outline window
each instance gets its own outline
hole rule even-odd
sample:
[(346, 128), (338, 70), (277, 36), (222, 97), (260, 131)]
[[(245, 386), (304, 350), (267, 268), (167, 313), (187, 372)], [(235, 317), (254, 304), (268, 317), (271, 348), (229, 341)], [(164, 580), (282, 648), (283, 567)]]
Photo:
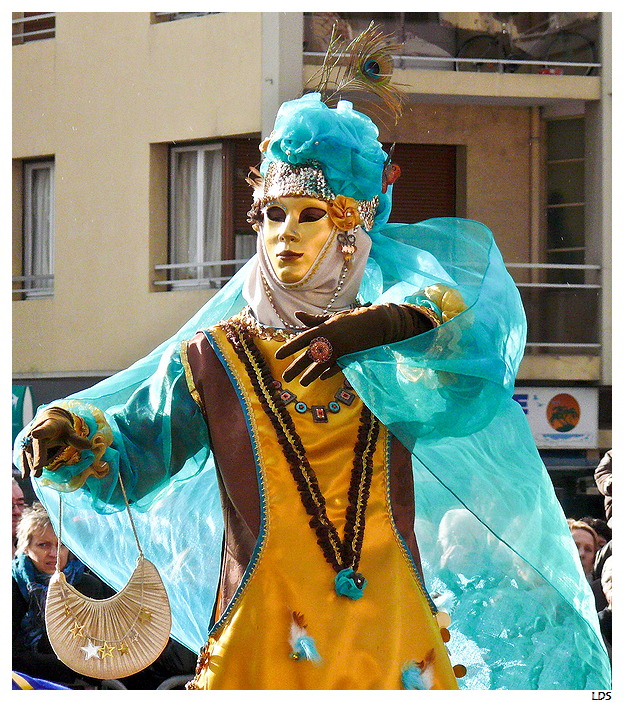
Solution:
[[(547, 231), (546, 254), (547, 262), (557, 264), (583, 264), (585, 251), (584, 208), (584, 124), (583, 118), (572, 118), (547, 121)], [(558, 276), (566, 275), (565, 280), (556, 282), (573, 282), (570, 278), (571, 271), (565, 271)]]
[(221, 277), (220, 267), (209, 264), (221, 261), (222, 233), (222, 161), (220, 144), (207, 144), (197, 146), (175, 147), (171, 149), (170, 175), (171, 179), (170, 262), (173, 266), (171, 276), (175, 287), (183, 287), (186, 281), (201, 281)]
[[(228, 171), (231, 180), (232, 208), (231, 234), (233, 238), (233, 245), (231, 251), (234, 258), (240, 262), (250, 259), (256, 252), (257, 235), (255, 231), (247, 221), (247, 216), (252, 204), (252, 189), (246, 181), (251, 166), (259, 168), (260, 157), (259, 144), (259, 137), (239, 138), (227, 140), (229, 166)], [(240, 263), (235, 268), (242, 267)]]
[(598, 348), (598, 310), (600, 287), (596, 266), (589, 265), (586, 258), (585, 203), (585, 117), (551, 119), (546, 122), (546, 229), (544, 259), (549, 266), (543, 279), (546, 286), (526, 307), (538, 309), (542, 320), (530, 329), (530, 342), (544, 341), (558, 349), (565, 348), (574, 353)]
[[(252, 191), (246, 180), (250, 167), (260, 165), (259, 135), (226, 138), (218, 142), (169, 146), (169, 224), (168, 263), (155, 263), (155, 287), (161, 290), (195, 287), (220, 288), (256, 251), (257, 234), (246, 220), (252, 201)], [(416, 222), (432, 217), (455, 216), (457, 209), (457, 147), (449, 145), (396, 144), (393, 157), (403, 171), (394, 188), (394, 206), (390, 221)]]
[[(415, 223), (430, 218), (456, 216), (456, 178), (457, 148), (451, 145), (396, 143), (392, 159), (401, 169), (401, 174), (393, 187), (393, 205), (389, 222)], [(388, 154), (392, 144), (384, 144), (384, 149)]]
[(252, 192), (245, 180), (251, 166), (257, 166), (259, 160), (258, 137), (241, 137), (215, 142), (170, 147), (169, 178), (170, 203), (169, 214), (169, 264), (156, 268), (168, 270), (168, 280), (156, 283), (170, 288), (205, 287), (218, 288), (255, 253), (256, 234), (246, 220), (252, 199)]
[(24, 294), (26, 298), (52, 296), (54, 289), (54, 160), (43, 160), (42, 161), (24, 162), (23, 167), (23, 285)]

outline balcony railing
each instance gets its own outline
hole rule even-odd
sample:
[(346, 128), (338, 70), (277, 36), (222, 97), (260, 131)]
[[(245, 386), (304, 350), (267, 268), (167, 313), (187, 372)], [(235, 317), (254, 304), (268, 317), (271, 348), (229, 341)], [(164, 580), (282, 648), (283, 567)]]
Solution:
[(598, 13), (385, 13), (381, 20), (369, 13), (305, 13), (304, 36), (304, 59), (309, 65), (322, 62), (334, 26), (340, 38), (349, 39), (367, 27), (372, 19), (395, 42), (401, 45), (401, 51), (394, 56), (395, 67), (462, 71), (514, 73), (529, 73), (547, 75), (595, 75), (600, 67), (598, 46), (599, 40)]
[[(467, 58), (450, 56), (429, 56), (423, 55), (413, 56), (393, 54), (395, 68), (414, 69), (433, 69), (437, 70), (509, 73), (530, 73), (542, 75), (588, 75), (595, 74), (602, 64), (598, 62), (554, 61), (543, 59), (520, 59), (512, 58), (502, 59), (479, 56)], [(304, 58), (315, 60), (322, 60), (325, 54), (320, 52), (304, 52)]]
[(220, 14), (219, 12), (153, 12), (152, 15), (154, 23), (175, 21), (183, 19), (198, 17), (207, 15)]
[[(529, 352), (562, 353), (594, 355), (599, 353), (601, 348), (598, 329), (599, 301), (602, 288), (599, 278), (601, 269), (600, 265), (528, 263), (508, 263), (507, 268), (518, 278), (529, 278), (515, 281), (521, 295), (526, 312), (528, 324), (528, 340), (526, 345)], [(169, 275), (168, 279), (154, 281), (154, 285), (171, 289), (218, 288), (247, 262), (247, 257), (220, 261), (155, 265), (156, 272), (166, 271)], [(554, 282), (550, 279), (538, 279), (561, 273), (569, 277), (581, 274), (594, 282)], [(176, 272), (191, 273), (193, 277), (176, 277)], [(214, 269), (214, 275), (203, 273), (207, 269)], [(523, 276), (515, 272), (522, 270), (529, 272)]]
[[(506, 263), (507, 267), (515, 278), (524, 277), (515, 281), (521, 295), (527, 316), (528, 330), (527, 350), (534, 351), (595, 355), (600, 352), (601, 346), (599, 335), (599, 305), (602, 288), (600, 277), (601, 265), (586, 264), (512, 263)], [(524, 270), (529, 273), (524, 276), (518, 276), (517, 270)], [(554, 276), (563, 276), (563, 280), (553, 282)], [(584, 281), (579, 283), (578, 276)]]
[(12, 19), (12, 41), (13, 45), (22, 44), (26, 42), (50, 38), (54, 38), (55, 34), (55, 25), (56, 13), (14, 12)]
[(12, 292), (14, 299), (24, 299), (48, 297), (52, 297), (54, 293), (54, 282), (55, 278), (54, 274), (47, 274), (45, 275), (12, 276), (12, 281), (13, 285)]
[[(206, 287), (211, 288), (220, 288), (224, 282), (228, 281), (249, 259), (243, 258), (218, 261), (185, 263), (161, 264), (155, 266), (155, 271), (165, 271), (172, 276), (165, 280), (155, 280), (153, 284), (159, 287), (167, 286), (173, 289)], [(207, 268), (217, 268), (216, 275), (206, 275), (202, 272)], [(193, 275), (191, 277), (176, 277), (175, 272), (182, 272)]]

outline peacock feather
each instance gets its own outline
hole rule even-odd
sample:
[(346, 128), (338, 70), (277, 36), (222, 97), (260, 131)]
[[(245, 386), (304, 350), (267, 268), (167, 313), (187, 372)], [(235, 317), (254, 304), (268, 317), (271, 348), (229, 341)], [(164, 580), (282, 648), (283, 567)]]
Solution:
[(334, 25), (329, 43), (322, 65), (315, 75), (310, 78), (305, 87), (320, 93), (324, 102), (329, 106), (333, 106), (347, 92), (360, 92), (373, 99), (367, 101), (372, 110), (379, 110), (379, 103), (375, 98), (380, 98), (384, 114), (390, 114), (396, 124), (401, 115), (404, 98), (399, 86), (391, 82), (394, 66), (392, 54), (401, 50), (401, 45), (389, 43), (390, 36), (384, 34), (372, 21), (368, 28), (351, 40), (342, 38)]

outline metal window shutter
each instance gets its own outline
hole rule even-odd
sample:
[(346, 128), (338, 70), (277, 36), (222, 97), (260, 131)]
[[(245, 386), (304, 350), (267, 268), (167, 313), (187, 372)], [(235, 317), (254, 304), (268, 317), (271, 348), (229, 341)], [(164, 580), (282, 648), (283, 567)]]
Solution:
[[(401, 167), (401, 175), (394, 185), (393, 192), (393, 205), (389, 222), (413, 223), (435, 217), (456, 216), (456, 147), (452, 145), (440, 145), (396, 143), (392, 160)], [(384, 145), (387, 152), (391, 145)]]

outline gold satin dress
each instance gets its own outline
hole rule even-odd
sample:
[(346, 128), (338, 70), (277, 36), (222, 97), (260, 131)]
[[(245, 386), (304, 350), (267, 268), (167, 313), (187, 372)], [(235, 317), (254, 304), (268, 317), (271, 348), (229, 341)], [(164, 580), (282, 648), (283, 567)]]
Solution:
[[(433, 689), (458, 689), (457, 683), (432, 606), (425, 594), (413, 562), (391, 518), (388, 477), (389, 439), (387, 429), (381, 425), (375, 453), (359, 570), (368, 581), (362, 597), (356, 601), (337, 594), (334, 587), (335, 572), (324, 557), (299, 496), (297, 487), (271, 424), (260, 403), (246, 370), (219, 326), (209, 332), (236, 386), (248, 419), (257, 465), (264, 518), (258, 546), (237, 592), (211, 632), (190, 689), (400, 689), (403, 665), (424, 660), (433, 648)], [(310, 412), (297, 413), (292, 402), (287, 405), (326, 500), (327, 513), (342, 536), (357, 433), (362, 403), (357, 395), (351, 406), (344, 405), (323, 424), (315, 423)], [(345, 382), (342, 372), (326, 381), (316, 381), (305, 389), (295, 380), (285, 386), (307, 405), (328, 405)], [(319, 663), (291, 657), (290, 630), (294, 611), (302, 615), (321, 659)], [(274, 376), (277, 380), (292, 359), (279, 361), (274, 358), (279, 341), (254, 338)]]

